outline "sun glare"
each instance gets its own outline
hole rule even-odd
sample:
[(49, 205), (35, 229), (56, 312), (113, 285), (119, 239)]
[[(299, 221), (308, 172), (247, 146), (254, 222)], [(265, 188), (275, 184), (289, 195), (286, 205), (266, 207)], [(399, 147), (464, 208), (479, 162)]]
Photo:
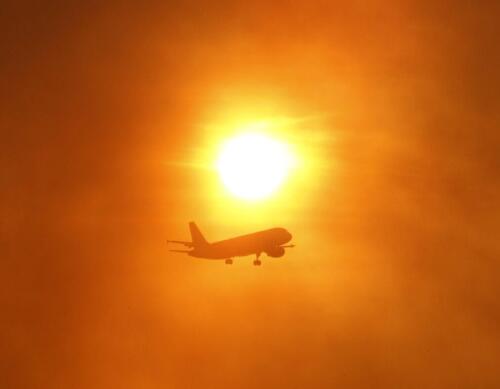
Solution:
[(248, 200), (258, 200), (268, 197), (277, 190), (287, 176), (293, 164), (293, 157), (287, 145), (265, 135), (257, 133), (244, 133), (225, 142), (222, 147), (217, 162), (217, 169), (223, 183), (231, 193), (240, 198)]

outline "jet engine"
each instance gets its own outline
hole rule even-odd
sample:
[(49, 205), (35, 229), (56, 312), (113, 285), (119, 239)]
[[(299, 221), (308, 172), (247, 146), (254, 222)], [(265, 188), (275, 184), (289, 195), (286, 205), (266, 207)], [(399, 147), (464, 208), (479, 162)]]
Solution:
[(273, 247), (267, 250), (266, 249), (266, 254), (271, 257), (281, 257), (285, 254), (285, 250), (283, 247), (277, 246), (275, 247)]

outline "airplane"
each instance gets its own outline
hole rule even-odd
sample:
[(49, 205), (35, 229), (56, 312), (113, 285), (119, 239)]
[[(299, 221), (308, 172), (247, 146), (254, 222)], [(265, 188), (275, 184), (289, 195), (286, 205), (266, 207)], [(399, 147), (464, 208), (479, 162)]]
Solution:
[(291, 248), (296, 246), (292, 244), (284, 245), (292, 239), (292, 235), (284, 228), (274, 228), (211, 243), (206, 240), (197, 226), (194, 222), (190, 222), (189, 227), (191, 235), (191, 241), (166, 240), (170, 243), (182, 244), (192, 250), (168, 250), (174, 252), (187, 253), (189, 256), (206, 259), (217, 260), (225, 260), (225, 264), (233, 264), (233, 257), (256, 254), (256, 259), (252, 262), (256, 266), (260, 266), (261, 262), (259, 258), (262, 253), (266, 254), (270, 257), (282, 257), (285, 253), (285, 248)]

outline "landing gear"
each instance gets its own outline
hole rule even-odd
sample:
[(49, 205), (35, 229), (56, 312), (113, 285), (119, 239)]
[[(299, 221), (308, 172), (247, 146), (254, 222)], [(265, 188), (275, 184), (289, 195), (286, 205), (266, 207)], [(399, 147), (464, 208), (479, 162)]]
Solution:
[(259, 266), (261, 265), (261, 261), (259, 259), (261, 253), (257, 253), (256, 255), (256, 259), (253, 262), (254, 266)]
[(233, 265), (233, 260), (230, 258), (225, 260), (225, 264), (231, 265), (232, 263)]

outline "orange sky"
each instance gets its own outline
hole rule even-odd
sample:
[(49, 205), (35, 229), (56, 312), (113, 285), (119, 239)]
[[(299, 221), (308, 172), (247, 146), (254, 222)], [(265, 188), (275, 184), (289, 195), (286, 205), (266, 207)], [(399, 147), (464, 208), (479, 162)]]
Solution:
[[(500, 386), (499, 266), (500, 250), (500, 172), (498, 8), (493, 2), (338, 2), (329, 1), (255, 2), (81, 2), (54, 1), (48, 4), (12, 1), (1, 12), (0, 114), (0, 388), (334, 388), (492, 388)], [(212, 166), (218, 144), (245, 124), (265, 120), (275, 121), (274, 135), (291, 144), (302, 163), (273, 199), (248, 205), (225, 192)], [(229, 266), (168, 253), (166, 238), (188, 239), (187, 221), (196, 220), (209, 240), (276, 226), (288, 228), (298, 246), (281, 259), (265, 259), (262, 268), (253, 267), (249, 257)]]

